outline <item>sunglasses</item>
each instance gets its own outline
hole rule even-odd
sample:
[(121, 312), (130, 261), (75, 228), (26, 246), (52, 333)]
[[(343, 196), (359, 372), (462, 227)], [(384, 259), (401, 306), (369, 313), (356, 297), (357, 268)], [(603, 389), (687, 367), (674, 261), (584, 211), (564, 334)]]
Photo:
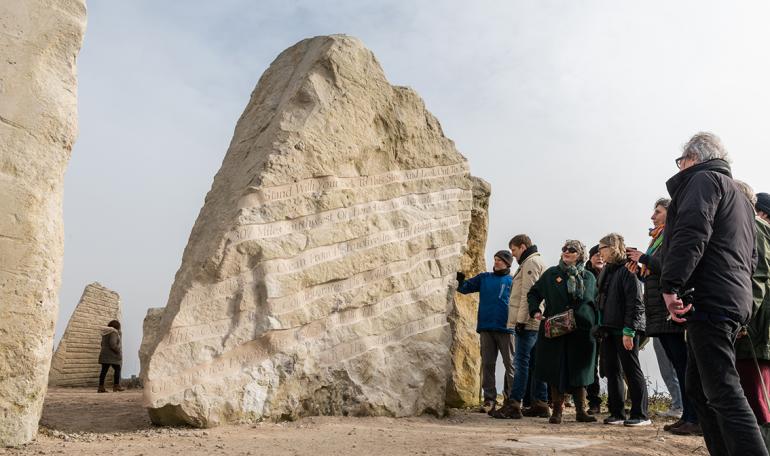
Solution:
[(567, 253), (568, 252), (572, 254), (578, 253), (577, 249), (576, 249), (572, 247), (563, 247), (562, 250), (563, 253)]

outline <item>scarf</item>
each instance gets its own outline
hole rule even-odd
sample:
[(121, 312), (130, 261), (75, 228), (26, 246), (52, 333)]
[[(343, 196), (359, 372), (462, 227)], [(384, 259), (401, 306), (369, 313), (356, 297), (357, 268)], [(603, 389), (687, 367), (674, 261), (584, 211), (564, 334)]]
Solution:
[[(658, 226), (660, 227), (650, 229), (649, 234), (652, 239), (646, 252), (646, 255), (649, 257), (653, 255), (663, 243), (663, 233), (665, 225)], [(651, 272), (647, 266), (643, 264), (640, 273), (643, 278), (649, 276)]]
[(509, 275), (511, 270), (510, 268), (504, 268), (506, 269), (496, 270), (493, 269), (493, 274), (497, 276), (502, 276)]
[(562, 261), (564, 260), (559, 260), (559, 268), (568, 275), (567, 284), (567, 290), (569, 295), (574, 299), (579, 301), (583, 299), (585, 290), (583, 277), (584, 265), (581, 263), (571, 266), (569, 266)]

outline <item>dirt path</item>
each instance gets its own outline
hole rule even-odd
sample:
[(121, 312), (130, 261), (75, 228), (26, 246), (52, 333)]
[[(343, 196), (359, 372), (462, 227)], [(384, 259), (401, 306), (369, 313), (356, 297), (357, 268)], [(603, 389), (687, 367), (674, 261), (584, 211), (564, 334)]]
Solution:
[(98, 394), (91, 390), (51, 388), (47, 397), (41, 422), (41, 434), (36, 442), (20, 449), (0, 449), (0, 454), (19, 455), (143, 455), (310, 455), (314, 456), (359, 454), (364, 455), (537, 455), (552, 454), (602, 456), (614, 454), (633, 455), (707, 455), (701, 438), (676, 437), (662, 431), (663, 420), (656, 421), (654, 426), (643, 428), (610, 427), (600, 424), (577, 424), (570, 412), (561, 426), (549, 425), (545, 419), (495, 420), (481, 414), (454, 409), (447, 418), (422, 417), (397, 419), (380, 417), (374, 418), (314, 417), (295, 422), (224, 426), (208, 430), (181, 428), (158, 428), (151, 425), (141, 404), (141, 391), (132, 390), (120, 393)]

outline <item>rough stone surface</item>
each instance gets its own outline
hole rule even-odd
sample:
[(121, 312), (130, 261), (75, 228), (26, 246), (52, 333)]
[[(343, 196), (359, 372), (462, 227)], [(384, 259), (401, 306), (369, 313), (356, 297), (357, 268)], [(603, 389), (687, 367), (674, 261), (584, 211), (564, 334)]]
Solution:
[(451, 334), (447, 319), (456, 286), (455, 273), (467, 238), (473, 196), (467, 163), (412, 89), (390, 86), (373, 54), (353, 37), (333, 36), (305, 40), (283, 52), (263, 75), (235, 129), (234, 138), (193, 229), (163, 315), (159, 335), (146, 366), (145, 402), (154, 423), (210, 426), (225, 422), (288, 418), (318, 414), (401, 416), (443, 412), (450, 359)]
[[(454, 304), (449, 316), (449, 320), (452, 331), (452, 342), (451, 351), (452, 367), (447, 386), (447, 405), (451, 407), (466, 407), (478, 405), (480, 394), (480, 354), (479, 337), (476, 331), (478, 300), (478, 294), (464, 295), (456, 292)], [(488, 212), (491, 187), (484, 179), (473, 177), (473, 204), (466, 250), (460, 260), (460, 269), (470, 278), (486, 270), (484, 257), (489, 225)]]
[[(80, 300), (73, 313), (63, 334), (52, 360), (51, 369), (49, 377), (49, 386), (97, 386), (101, 366), (98, 361), (101, 348), (102, 330), (111, 320), (122, 321), (119, 294), (97, 283), (93, 283), (86, 286)], [(108, 375), (107, 383), (112, 384), (112, 375)]]
[(146, 379), (146, 374), (145, 370), (148, 364), (150, 354), (157, 342), (161, 320), (165, 308), (149, 308), (143, 321), (143, 338), (139, 349), (140, 369), (139, 379), (144, 383)]
[(77, 132), (77, 87), (75, 60), (81, 45), (85, 26), (85, 3), (81, 0), (1, 0), (0, 8), (0, 445), (19, 445), (32, 440), (36, 434), (50, 367), (63, 252), (62, 199), (63, 176)]

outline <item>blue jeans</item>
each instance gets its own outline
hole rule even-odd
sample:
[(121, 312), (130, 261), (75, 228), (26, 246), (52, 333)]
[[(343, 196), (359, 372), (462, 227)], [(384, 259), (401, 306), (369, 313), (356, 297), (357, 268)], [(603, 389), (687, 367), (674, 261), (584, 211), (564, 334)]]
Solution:
[[(530, 370), (534, 368), (534, 352), (538, 334), (538, 331), (523, 330), (515, 335), (514, 376), (511, 394), (511, 399), (521, 403), (527, 386)], [(535, 380), (533, 387), (533, 399), (547, 402), (547, 386), (545, 382)]]

